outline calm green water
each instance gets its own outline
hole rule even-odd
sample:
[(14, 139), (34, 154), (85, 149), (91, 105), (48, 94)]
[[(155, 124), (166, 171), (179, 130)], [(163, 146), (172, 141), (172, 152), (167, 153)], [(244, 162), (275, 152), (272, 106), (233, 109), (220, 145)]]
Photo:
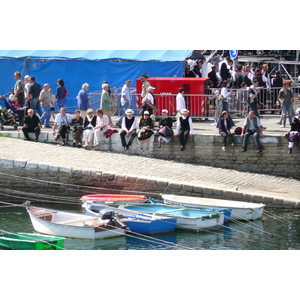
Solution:
[[(274, 210), (265, 210), (285, 220), (284, 222), (276, 220), (272, 217), (265, 215), (262, 220), (240, 224), (230, 223), (221, 229), (207, 232), (194, 232), (179, 230), (169, 234), (157, 235), (153, 237), (148, 237), (138, 238), (134, 236), (128, 236), (94, 241), (77, 239), (67, 239), (65, 242), (65, 249), (74, 250), (158, 250), (180, 249), (187, 247), (199, 250), (295, 250), (300, 249), (300, 210)], [(0, 229), (12, 232), (34, 232), (30, 219), (25, 209), (21, 207), (0, 207)], [(37, 203), (33, 205), (38, 206), (78, 212), (82, 210), (80, 206)], [(7, 201), (7, 199), (0, 199), (0, 201)], [(164, 244), (168, 242), (172, 244)]]

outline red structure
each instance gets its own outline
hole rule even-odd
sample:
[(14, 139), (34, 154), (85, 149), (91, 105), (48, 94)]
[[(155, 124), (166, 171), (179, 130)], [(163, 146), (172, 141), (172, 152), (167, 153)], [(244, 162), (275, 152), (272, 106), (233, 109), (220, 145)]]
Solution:
[[(184, 87), (184, 96), (186, 104), (186, 108), (190, 111), (190, 115), (197, 116), (207, 116), (207, 108), (206, 97), (202, 95), (208, 94), (208, 78), (195, 78), (185, 77), (181, 78), (177, 77), (150, 77), (146, 80), (148, 80), (151, 86), (155, 87), (154, 93), (156, 102), (155, 105), (158, 110), (156, 113), (160, 114), (162, 109), (168, 109), (170, 115), (176, 114), (176, 96), (180, 87)], [(136, 86), (137, 94), (141, 94), (142, 83), (140, 79), (136, 79)], [(142, 97), (139, 97), (139, 105)]]

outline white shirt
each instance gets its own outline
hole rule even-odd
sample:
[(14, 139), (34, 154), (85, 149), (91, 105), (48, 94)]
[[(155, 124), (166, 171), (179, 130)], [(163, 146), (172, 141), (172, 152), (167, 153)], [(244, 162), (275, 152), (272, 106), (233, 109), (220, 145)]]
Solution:
[(221, 90), (221, 95), (225, 98), (227, 99), (222, 102), (228, 102), (228, 99), (232, 99), (228, 96), (230, 96), (230, 92), (228, 91), (226, 87), (223, 87)]
[(186, 108), (185, 101), (183, 95), (180, 93), (178, 93), (176, 97), (176, 110), (180, 112), (181, 110)]
[(147, 93), (146, 97), (154, 106), (154, 98), (152, 94), (151, 93)]
[(69, 125), (72, 123), (72, 117), (68, 114), (66, 113), (63, 117), (61, 113), (58, 113), (55, 118), (55, 123), (59, 126), (64, 124)]
[[(122, 128), (121, 126), (122, 130), (128, 131), (127, 130), (125, 120), (126, 116), (122, 118)], [(135, 128), (136, 130), (136, 120), (137, 118), (135, 117), (132, 125), (130, 129), (129, 130), (131, 133)], [(133, 117), (133, 116), (130, 118), (127, 117), (129, 120)]]
[[(96, 122), (96, 127), (99, 126), (105, 125), (105, 127), (102, 127), (102, 129), (104, 132), (108, 130), (109, 123), (109, 119), (108, 119), (107, 115), (103, 114), (102, 118), (101, 118), (98, 116), (97, 115)], [(100, 127), (99, 130), (101, 130)]]
[[(190, 116), (189, 119), (188, 118), (190, 129), (189, 134), (193, 134), (193, 126), (192, 119)], [(181, 127), (181, 125), (180, 118), (177, 123), (176, 129), (175, 133), (176, 131), (177, 135)], [(181, 117), (185, 120), (187, 117), (188, 116), (183, 116)]]
[[(127, 100), (129, 101), (129, 104), (131, 104), (131, 95), (129, 87), (125, 84), (122, 89), (121, 94), (121, 105), (123, 106), (127, 103), (126, 100)], [(126, 99), (125, 101), (124, 97), (126, 98)]]

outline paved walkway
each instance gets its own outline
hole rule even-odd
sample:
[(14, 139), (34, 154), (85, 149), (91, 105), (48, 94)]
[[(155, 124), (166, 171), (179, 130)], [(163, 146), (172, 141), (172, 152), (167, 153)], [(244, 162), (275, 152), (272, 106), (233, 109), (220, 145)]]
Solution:
[[(233, 170), (216, 168), (182, 163), (132, 155), (117, 153), (98, 151), (87, 151), (87, 150), (44, 143), (38, 143), (3, 137), (0, 137), (0, 159), (23, 161), (39, 164), (85, 170), (106, 172), (119, 175), (128, 175), (189, 185), (193, 185), (205, 188), (219, 189), (236, 192), (255, 195), (276, 198), (296, 202), (300, 201), (299, 193), (300, 183), (298, 180), (266, 175), (241, 172)], [(216, 132), (215, 127), (211, 126), (212, 122), (198, 122), (202, 134), (204, 130), (208, 133)], [(276, 129), (271, 132), (274, 134), (284, 134), (289, 128), (280, 128), (273, 118), (272, 123)], [(270, 127), (271, 121), (264, 121), (264, 126)]]

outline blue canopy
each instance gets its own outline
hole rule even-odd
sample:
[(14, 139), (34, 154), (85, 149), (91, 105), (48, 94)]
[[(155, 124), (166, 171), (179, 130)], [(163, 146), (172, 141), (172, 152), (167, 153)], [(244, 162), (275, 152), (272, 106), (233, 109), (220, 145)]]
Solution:
[(70, 95), (67, 99), (67, 107), (72, 107), (72, 112), (77, 105), (77, 101), (76, 97), (81, 89), (82, 83), (88, 83), (90, 92), (102, 90), (101, 86), (103, 81), (107, 81), (111, 87), (121, 88), (129, 78), (132, 82), (132, 87), (136, 87), (136, 80), (140, 75), (145, 73), (151, 77), (183, 77), (184, 71), (184, 60), (193, 51), (189, 50), (82, 50), (0, 50), (0, 95), (10, 92), (16, 82), (12, 74), (17, 71), (21, 72), (23, 79), (25, 75), (35, 76), (36, 80), (43, 87), (44, 83), (49, 83), (54, 94), (56, 93), (57, 79), (62, 78)]

